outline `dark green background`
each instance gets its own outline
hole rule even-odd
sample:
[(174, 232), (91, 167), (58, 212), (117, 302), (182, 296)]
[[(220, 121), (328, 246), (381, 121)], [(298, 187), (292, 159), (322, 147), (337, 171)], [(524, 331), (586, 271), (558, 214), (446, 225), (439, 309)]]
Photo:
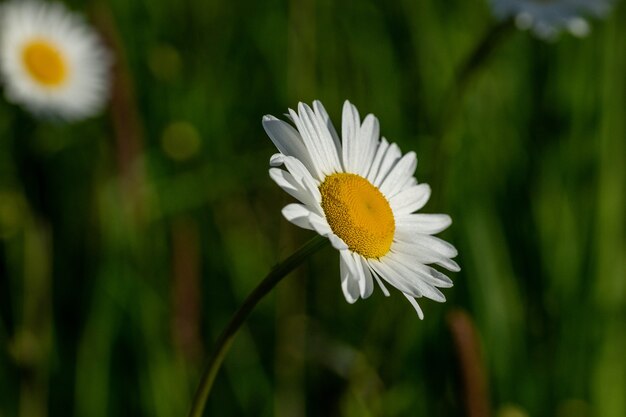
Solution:
[[(72, 125), (37, 120), (3, 100), (0, 109), (0, 416), (184, 416), (208, 352), (230, 315), (267, 271), (313, 235), (284, 221), (279, 210), (291, 201), (267, 176), (268, 159), (275, 150), (260, 125), (263, 114), (281, 115), (300, 101), (322, 100), (338, 128), (343, 100), (350, 99), (364, 115), (371, 112), (380, 118), (382, 135), (418, 155), (417, 179), (433, 185), (433, 198), (423, 211), (450, 213), (455, 223), (441, 236), (458, 247), (462, 272), (451, 274), (455, 282), (444, 305), (423, 299), (424, 322), (397, 291), (386, 299), (378, 289), (370, 299), (347, 305), (340, 291), (337, 253), (328, 247), (314, 256), (256, 309), (232, 348), (208, 401), (207, 416), (466, 416), (461, 368), (449, 326), (450, 312), (461, 307), (473, 317), (490, 389), (489, 405), (496, 416), (623, 417), (626, 413), (626, 8), (622, 1), (605, 21), (594, 21), (591, 36), (581, 40), (566, 35), (549, 44), (509, 27), (497, 27), (486, 2), (424, 0), (339, 2), (329, 0), (206, 2), (116, 0), (69, 4), (86, 14), (116, 52), (116, 86), (110, 108), (102, 116)], [(465, 66), (476, 48), (483, 52)]]

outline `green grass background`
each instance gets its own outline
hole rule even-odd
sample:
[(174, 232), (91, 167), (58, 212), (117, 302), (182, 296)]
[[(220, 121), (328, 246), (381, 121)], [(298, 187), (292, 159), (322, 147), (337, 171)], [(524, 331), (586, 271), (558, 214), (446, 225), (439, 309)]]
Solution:
[(442, 236), (459, 248), (460, 271), (444, 305), (423, 299), (424, 322), (397, 291), (386, 299), (378, 289), (370, 299), (347, 305), (340, 291), (337, 253), (328, 247), (315, 255), (260, 304), (236, 340), (209, 398), (206, 416), (467, 416), (460, 365), (447, 318), (458, 307), (468, 312), (474, 321), (489, 387), (489, 404), (494, 416), (621, 417), (626, 415), (626, 6), (622, 0), (606, 20), (593, 22), (593, 31), (585, 40), (566, 36), (548, 44), (514, 29), (497, 34), (489, 54), (470, 67), (462, 87), (453, 88), (465, 61), (496, 24), (485, 2), (423, 0), (334, 2), (329, 0), (207, 1), (113, 0), (98, 2), (69, 2), (73, 9), (85, 12), (115, 51), (117, 85), (110, 108), (101, 116), (73, 125), (40, 121), (2, 100), (0, 110), (0, 416), (185, 416), (210, 347), (234, 310), (271, 267), (313, 236), (284, 221), (279, 210), (292, 200), (268, 179), (268, 159), (275, 150), (260, 125), (263, 114), (280, 115), (300, 101), (322, 100), (338, 127), (343, 100), (350, 99), (362, 113), (378, 115), (384, 136), (418, 155), (417, 179), (433, 184), (433, 198), (423, 211), (449, 213), (455, 222)]

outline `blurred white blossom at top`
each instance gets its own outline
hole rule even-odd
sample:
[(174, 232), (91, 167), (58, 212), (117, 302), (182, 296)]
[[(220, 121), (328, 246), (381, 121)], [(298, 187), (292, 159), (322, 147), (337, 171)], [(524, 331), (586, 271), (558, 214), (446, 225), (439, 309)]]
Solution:
[(567, 31), (575, 36), (582, 37), (586, 36), (590, 30), (590, 26), (587, 20), (588, 17), (600, 18), (605, 16), (612, 7), (614, 0), (490, 0), (492, 11), (497, 18), (502, 20), (512, 18), (519, 29), (532, 31), (537, 37), (547, 40), (555, 39), (563, 31)]

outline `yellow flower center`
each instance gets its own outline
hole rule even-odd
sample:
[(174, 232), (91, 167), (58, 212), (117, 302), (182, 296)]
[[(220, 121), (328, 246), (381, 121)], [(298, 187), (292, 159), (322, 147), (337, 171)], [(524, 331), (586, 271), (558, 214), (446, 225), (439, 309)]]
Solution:
[(38, 39), (28, 42), (23, 50), (22, 55), (24, 65), (29, 74), (39, 83), (47, 87), (56, 87), (62, 84), (66, 80), (67, 76), (68, 70), (65, 58), (55, 46), (47, 41)]
[(322, 198), (321, 204), (332, 231), (346, 243), (351, 250), (367, 258), (380, 258), (389, 252), (395, 232), (395, 221), (390, 205), (382, 193), (367, 180), (357, 175), (348, 173), (336, 173), (327, 177), (319, 188)]

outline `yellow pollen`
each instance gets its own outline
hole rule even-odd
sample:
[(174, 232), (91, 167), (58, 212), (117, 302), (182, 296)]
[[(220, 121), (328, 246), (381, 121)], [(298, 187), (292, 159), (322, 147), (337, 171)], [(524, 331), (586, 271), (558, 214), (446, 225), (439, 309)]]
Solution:
[(65, 58), (54, 45), (47, 41), (38, 39), (27, 43), (22, 52), (23, 62), (28, 73), (39, 83), (47, 87), (56, 87), (62, 84), (66, 80), (68, 71)]
[(382, 193), (373, 185), (369, 181), (358, 175), (347, 173), (336, 173), (327, 177), (319, 188), (322, 198), (321, 204), (332, 231), (346, 243), (351, 250), (367, 258), (380, 258), (389, 252), (395, 232), (395, 221), (390, 205)]

